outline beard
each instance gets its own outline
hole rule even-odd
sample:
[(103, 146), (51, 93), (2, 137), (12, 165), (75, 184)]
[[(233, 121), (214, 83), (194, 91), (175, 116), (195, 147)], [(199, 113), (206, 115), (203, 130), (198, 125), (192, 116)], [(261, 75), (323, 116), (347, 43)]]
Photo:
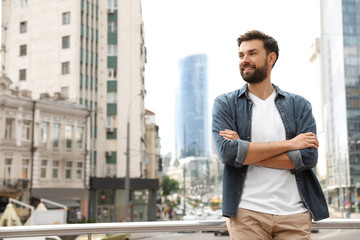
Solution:
[[(247, 64), (243, 65), (240, 69), (240, 73), (244, 81), (251, 84), (255, 83), (259, 83), (263, 81), (267, 76), (267, 72), (268, 66), (266, 59), (264, 65), (260, 67), (256, 67), (256, 65), (252, 64)], [(244, 73), (244, 72), (243, 68), (250, 65), (255, 68), (255, 71), (252, 73)]]

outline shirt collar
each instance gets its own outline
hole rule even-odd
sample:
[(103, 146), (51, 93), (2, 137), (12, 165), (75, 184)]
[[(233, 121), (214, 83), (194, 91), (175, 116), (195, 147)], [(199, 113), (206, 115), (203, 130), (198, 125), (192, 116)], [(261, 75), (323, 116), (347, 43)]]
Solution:
[[(243, 95), (244, 95), (249, 99), (248, 85), (246, 84), (240, 89), (239, 90), (238, 98), (239, 98)], [(277, 94), (276, 98), (280, 95), (284, 97), (285, 97), (285, 93), (277, 86), (278, 85), (272, 84), (274, 87)]]

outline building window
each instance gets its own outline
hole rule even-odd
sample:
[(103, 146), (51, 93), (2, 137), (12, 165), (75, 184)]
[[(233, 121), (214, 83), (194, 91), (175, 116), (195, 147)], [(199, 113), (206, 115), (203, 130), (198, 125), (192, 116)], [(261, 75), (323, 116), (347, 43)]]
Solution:
[(45, 122), (42, 122), (41, 125), (41, 140), (40, 138), (41, 143), (47, 143), (48, 141), (48, 135), (49, 127), (49, 123)]
[(83, 171), (83, 163), (81, 162), (77, 162), (76, 175), (76, 179), (82, 179)]
[(41, 160), (40, 173), (40, 178), (45, 179), (47, 175), (47, 170), (48, 160)]
[(12, 177), (12, 162), (13, 162), (11, 158), (7, 158), (5, 159), (4, 174), (4, 179), (7, 180), (11, 179)]
[(62, 23), (63, 25), (70, 24), (70, 12), (64, 12), (62, 15)]
[(108, 71), (108, 80), (116, 80), (117, 74), (117, 69), (115, 68), (109, 68), (107, 69)]
[(14, 139), (14, 133), (15, 119), (13, 118), (6, 118), (5, 127), (5, 139), (12, 140)]
[(28, 0), (20, 0), (21, 2), (21, 8), (27, 8), (28, 6)]
[(70, 68), (69, 70), (70, 66), (69, 62), (63, 62), (62, 65), (62, 73), (63, 75), (71, 73), (70, 72)]
[(20, 22), (20, 33), (26, 33), (27, 31), (27, 21), (22, 21), (24, 22)]
[(66, 148), (68, 151), (71, 150), (72, 146), (73, 129), (74, 128), (70, 125), (66, 125), (65, 130), (66, 147)]
[(108, 33), (117, 33), (117, 21), (109, 21), (108, 24)]
[(108, 0), (108, 9), (113, 9), (117, 8), (117, 0)]
[(108, 56), (116, 56), (117, 54), (117, 45), (115, 44), (108, 44)]
[(78, 149), (82, 149), (83, 147), (84, 128), (82, 127), (77, 127), (77, 131), (76, 135), (77, 133), (76, 139), (77, 137), (77, 147)]
[(25, 81), (26, 79), (26, 69), (20, 69), (19, 72), (19, 80), (21, 81)]
[(30, 160), (28, 159), (22, 159), (21, 174), (22, 179), (29, 179), (30, 173), (30, 166), (29, 168)]
[(70, 36), (63, 36), (62, 39), (62, 46), (63, 50), (65, 48), (70, 48)]
[(70, 161), (66, 161), (65, 172), (65, 178), (67, 179), (71, 179), (72, 171), (71, 173), (72, 167), (72, 162)]
[(31, 137), (31, 121), (29, 120), (23, 120), (22, 137), (23, 140), (26, 141), (30, 141)]
[(107, 95), (107, 103), (116, 103), (117, 96), (117, 92), (108, 92)]
[(52, 130), (52, 137), (53, 147), (55, 150), (59, 149), (59, 140), (60, 128), (60, 124), (55, 123), (54, 125), (53, 123)]
[(60, 161), (56, 160), (54, 162), (53, 160), (52, 169), (52, 178), (54, 179), (58, 179), (59, 177), (59, 173)]
[(20, 45), (20, 56), (26, 56), (27, 54), (27, 46), (25, 43), (24, 45)]
[(107, 163), (106, 166), (106, 173), (105, 173), (107, 177), (115, 177), (116, 175), (116, 164), (112, 163)]
[(107, 116), (107, 126), (109, 127), (113, 127), (113, 116)]

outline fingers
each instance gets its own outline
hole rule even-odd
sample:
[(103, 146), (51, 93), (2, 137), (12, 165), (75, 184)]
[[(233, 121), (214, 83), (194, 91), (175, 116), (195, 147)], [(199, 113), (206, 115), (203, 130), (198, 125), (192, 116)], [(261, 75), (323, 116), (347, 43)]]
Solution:
[(319, 145), (319, 142), (317, 137), (314, 133), (310, 132), (306, 133), (303, 133), (298, 136), (300, 137), (299, 140), (303, 143), (303, 147), (306, 148), (311, 148), (318, 149)]
[(319, 142), (317, 137), (314, 133), (310, 132), (309, 133), (305, 133), (305, 134), (308, 138), (309, 143), (314, 145), (316, 146), (316, 150), (319, 146)]
[(237, 139), (241, 139), (240, 138), (236, 132), (228, 129), (223, 130), (225, 131), (219, 131), (219, 135), (223, 137), (224, 139), (233, 141)]

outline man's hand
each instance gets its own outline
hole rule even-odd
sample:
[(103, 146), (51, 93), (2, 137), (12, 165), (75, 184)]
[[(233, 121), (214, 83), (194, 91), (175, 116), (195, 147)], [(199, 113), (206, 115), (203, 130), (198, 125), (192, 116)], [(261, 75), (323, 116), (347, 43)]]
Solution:
[(317, 137), (314, 133), (310, 132), (306, 133), (302, 133), (293, 138), (294, 139), (289, 140), (293, 145), (294, 150), (299, 150), (307, 148), (311, 148), (318, 149), (319, 145), (319, 143)]
[(241, 139), (240, 138), (237, 133), (237, 132), (227, 129), (223, 130), (225, 131), (219, 131), (219, 135), (223, 137), (224, 139), (233, 141), (237, 139)]

